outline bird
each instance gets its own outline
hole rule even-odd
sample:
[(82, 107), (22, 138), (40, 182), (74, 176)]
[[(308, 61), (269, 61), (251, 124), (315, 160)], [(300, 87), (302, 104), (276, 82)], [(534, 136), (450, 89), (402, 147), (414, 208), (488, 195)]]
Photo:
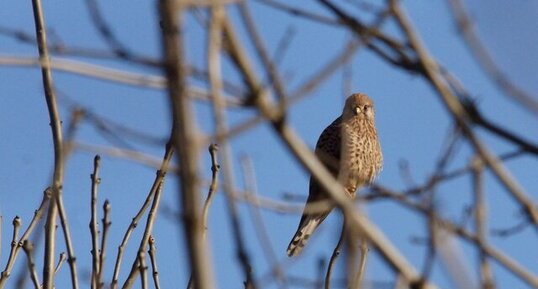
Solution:
[[(322, 132), (316, 144), (315, 153), (319, 159), (344, 188), (351, 202), (354, 198), (358, 189), (373, 182), (382, 169), (383, 157), (375, 123), (375, 111), (373, 101), (365, 93), (355, 93), (347, 97), (342, 113), (328, 126)], [(328, 194), (312, 175), (309, 182), (309, 195), (300, 221), (297, 230), (287, 248), (287, 255), (290, 257), (299, 255), (306, 244), (310, 236), (334, 208), (334, 204), (330, 202), (330, 198)], [(314, 206), (324, 200), (329, 201), (322, 208)]]

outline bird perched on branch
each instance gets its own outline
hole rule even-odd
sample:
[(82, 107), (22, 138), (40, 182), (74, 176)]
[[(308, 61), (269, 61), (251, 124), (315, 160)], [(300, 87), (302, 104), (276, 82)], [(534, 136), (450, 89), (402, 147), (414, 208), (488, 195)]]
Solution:
[[(323, 130), (317, 142), (315, 150), (316, 155), (327, 168), (338, 180), (350, 197), (350, 201), (354, 199), (357, 189), (372, 182), (380, 171), (382, 167), (382, 153), (375, 125), (375, 112), (373, 102), (366, 94), (357, 93), (347, 97), (342, 114)], [(334, 204), (330, 202), (328, 194), (312, 175), (310, 179), (308, 199), (297, 230), (288, 247), (287, 256), (298, 256), (313, 232), (334, 208)], [(320, 207), (313, 204), (320, 204), (324, 200), (329, 201)]]

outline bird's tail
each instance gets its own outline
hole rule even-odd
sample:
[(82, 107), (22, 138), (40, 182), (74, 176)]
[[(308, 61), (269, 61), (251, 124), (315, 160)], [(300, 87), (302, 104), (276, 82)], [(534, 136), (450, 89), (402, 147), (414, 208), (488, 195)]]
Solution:
[(290, 257), (299, 255), (309, 238), (312, 233), (319, 225), (323, 219), (318, 216), (305, 216), (306, 218), (300, 222), (299, 228), (298, 228), (287, 249), (287, 255)]

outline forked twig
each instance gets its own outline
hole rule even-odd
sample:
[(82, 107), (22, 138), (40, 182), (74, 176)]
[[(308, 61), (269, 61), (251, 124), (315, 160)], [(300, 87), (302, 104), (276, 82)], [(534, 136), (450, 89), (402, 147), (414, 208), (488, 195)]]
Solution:
[(30, 273), (31, 279), (34, 285), (34, 289), (40, 289), (40, 281), (39, 281), (34, 260), (33, 255), (34, 248), (32, 243), (28, 240), (25, 240), (22, 245), (23, 249), (25, 252), (27, 257), (28, 269)]

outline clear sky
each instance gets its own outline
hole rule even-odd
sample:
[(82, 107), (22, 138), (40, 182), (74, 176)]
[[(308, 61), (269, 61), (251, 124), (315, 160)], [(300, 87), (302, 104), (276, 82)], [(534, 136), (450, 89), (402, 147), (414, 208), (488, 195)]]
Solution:
[[(377, 124), (385, 159), (384, 170), (378, 179), (379, 183), (396, 190), (408, 187), (400, 168), (403, 160), (408, 163), (413, 179), (418, 185), (424, 182), (432, 171), (452, 122), (439, 98), (423, 79), (389, 65), (362, 47), (352, 62), (351, 90), (366, 92), (374, 99), (377, 110)], [(1, 271), (7, 259), (12, 219), (20, 215), (25, 229), (38, 205), (43, 191), (51, 180), (53, 155), (48, 118), (39, 69), (0, 65), (0, 213), (3, 217), (0, 263)], [(134, 139), (115, 131), (112, 136), (105, 136), (91, 122), (83, 122), (76, 136), (77, 142), (135, 149), (161, 159), (170, 125), (168, 102), (165, 91), (111, 83), (62, 72), (53, 72), (64, 124), (68, 123), (70, 110), (75, 103), (108, 120), (143, 133), (147, 137), (142, 140)], [(432, 54), (457, 77), (475, 98), (486, 116), (532, 141), (538, 142), (536, 117), (507, 98), (483, 74), (464, 46), (452, 21), (446, 1), (405, 1), (404, 6)], [(503, 69), (522, 87), (531, 92), (538, 90), (538, 42), (538, 4), (533, 1), (481, 1), (470, 3), (471, 16), (479, 22), (479, 31)], [(292, 91), (343, 48), (349, 36), (344, 30), (293, 17), (255, 2), (249, 3), (268, 50), (273, 53), (284, 34), (291, 28), (294, 35), (279, 66), (288, 92)], [(267, 124), (263, 124), (232, 139), (236, 185), (244, 189), (240, 159), (244, 155), (252, 159), (259, 195), (281, 200), (285, 194), (307, 196), (308, 176), (294, 160)], [(138, 163), (103, 155), (101, 166), (100, 203), (109, 198), (112, 208), (112, 230), (109, 238), (105, 280), (109, 282), (118, 245), (128, 225), (152, 184), (156, 169)], [(317, 259), (329, 257), (338, 237), (341, 220), (338, 213), (333, 213), (312, 239), (302, 258), (288, 262), (284, 252), (299, 220), (299, 213), (285, 214), (262, 209), (263, 219), (276, 255), (290, 275), (318, 279)], [(89, 287), (88, 279), (91, 269), (89, 220), (90, 187), (93, 153), (78, 149), (68, 160), (65, 178), (64, 195), (83, 287)], [(162, 288), (185, 288), (189, 276), (181, 226), (178, 217), (177, 183), (170, 178), (166, 183), (161, 210), (154, 230)], [(116, 1), (99, 1), (105, 17), (122, 42), (138, 54), (158, 59), (160, 52), (155, 1)], [(339, 71), (310, 95), (293, 106), (289, 114), (289, 122), (307, 144), (313, 147), (322, 129), (341, 113), (344, 96), (343, 73)], [(84, 1), (48, 1), (43, 5), (51, 42), (62, 42), (67, 47), (107, 48), (92, 24)], [(411, 241), (426, 235), (426, 226), (417, 215), (388, 202), (377, 202), (365, 208), (368, 214), (417, 269), (422, 268), (426, 247)], [(209, 235), (215, 275), (219, 288), (241, 288), (243, 277), (236, 256), (225, 200), (220, 190), (210, 211)], [(465, 177), (438, 187), (436, 201), (443, 216), (455, 222), (461, 222), (464, 207), (471, 204), (472, 194), (469, 178)], [(486, 180), (491, 228), (507, 228), (521, 221), (519, 209), (489, 173)], [(510, 238), (491, 237), (492, 244), (504, 251), (536, 274), (538, 255), (535, 232), (528, 228)], [(0, 5), (0, 31), (10, 29), (34, 35), (31, 1), (2, 1)], [(254, 229), (255, 224), (247, 205), (240, 204), (240, 217), (255, 277), (267, 276), (270, 268)], [(506, 164), (533, 199), (537, 199), (538, 175), (536, 158), (523, 156)], [(191, 14), (186, 20), (187, 59), (192, 66), (205, 67), (205, 35)], [(0, 37), (0, 56), (37, 56), (37, 49), (2, 33)], [(70, 57), (81, 61), (158, 76), (160, 71), (115, 60)], [(373, 253), (368, 266), (366, 280), (381, 281), (392, 280), (392, 273)], [(214, 131), (209, 105), (200, 101), (196, 106), (197, 124), (207, 135)], [(494, 263), (498, 288), (524, 288), (525, 285)], [(515, 150), (513, 146), (478, 129), (480, 138), (497, 154)], [(126, 278), (141, 235), (140, 226), (133, 235), (121, 270), (120, 281)], [(473, 154), (467, 143), (463, 143), (449, 168), (458, 168), (467, 164)], [(230, 110), (230, 122), (235, 125), (254, 115), (252, 110)], [(452, 286), (438, 261), (433, 270), (434, 281), (444, 287)], [(476, 270), (476, 252), (463, 241), (461, 247), (471, 270)], [(314, 1), (290, 1), (290, 3), (332, 17)], [(201, 172), (207, 181), (210, 176), (210, 159), (204, 147), (201, 157)], [(67, 288), (69, 271), (66, 265), (57, 278), (58, 288)], [(237, 83), (238, 78), (228, 62), (223, 67), (226, 78)], [(382, 28), (392, 35), (399, 35), (392, 22)], [(21, 254), (14, 270), (14, 277), (24, 265)], [(238, 28), (237, 11), (233, 8), (228, 10)], [(342, 276), (344, 269), (342, 258), (336, 276)], [(243, 29), (237, 29), (243, 40), (247, 40)], [(349, 14), (365, 15), (350, 8)], [(13, 276), (7, 288), (16, 284)], [(42, 256), (37, 257), (39, 273)], [(256, 59), (250, 46), (249, 57)], [(63, 242), (59, 242), (59, 250), (64, 251)], [(274, 281), (268, 288), (278, 288)], [(43, 248), (41, 239), (36, 246)]]

